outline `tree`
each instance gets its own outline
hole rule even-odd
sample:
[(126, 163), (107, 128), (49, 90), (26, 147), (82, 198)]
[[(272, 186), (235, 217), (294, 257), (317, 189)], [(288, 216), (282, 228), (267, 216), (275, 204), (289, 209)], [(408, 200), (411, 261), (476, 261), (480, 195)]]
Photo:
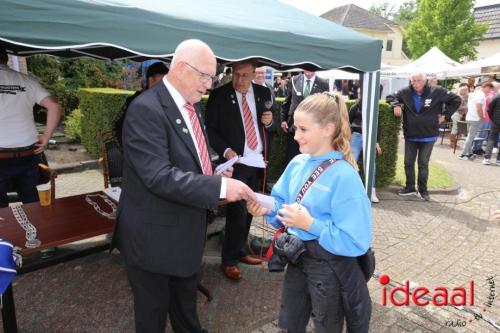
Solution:
[(418, 6), (418, 15), (416, 20), (410, 24), (405, 33), (409, 48), (412, 54), (413, 58), (419, 57), (434, 46), (439, 48), (452, 59), (459, 61), (464, 58), (475, 59), (476, 53), (475, 47), (479, 44), (479, 40), (487, 30), (487, 24), (476, 24), (472, 12), (474, 0), (420, 0)]
[(387, 19), (392, 19), (393, 15), (395, 11), (395, 5), (390, 5), (388, 1), (384, 1), (384, 2), (377, 3), (373, 5), (369, 8), (369, 11), (374, 14), (378, 15)]
[[(401, 5), (398, 11), (393, 14), (393, 20), (397, 23), (402, 27), (403, 31), (406, 31), (411, 23), (417, 19), (417, 12), (418, 0), (409, 0)], [(412, 58), (412, 53), (408, 47), (408, 43), (406, 38), (404, 38), (402, 47), (403, 51), (408, 57)]]

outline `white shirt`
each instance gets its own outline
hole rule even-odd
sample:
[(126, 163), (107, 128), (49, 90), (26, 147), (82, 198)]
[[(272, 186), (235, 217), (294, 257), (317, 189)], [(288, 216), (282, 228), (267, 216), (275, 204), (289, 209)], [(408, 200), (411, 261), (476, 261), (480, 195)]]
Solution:
[(313, 75), (309, 80), (304, 74), (303, 92), (304, 95), (306, 88), (307, 84), (307, 80), (311, 81), (310, 82), (309, 87), (309, 95), (311, 90), (314, 84), (315, 78), (317, 76)]
[(482, 109), (484, 112), (486, 103), (486, 97), (482, 90), (477, 90), (469, 95), (468, 100), (468, 111), (466, 115), (466, 121), (478, 121), (482, 120), (479, 117), (477, 110), (477, 104), (482, 104)]
[(12, 70), (7, 65), (0, 64), (0, 148), (13, 148), (26, 147), (32, 145), (38, 141), (38, 136), (33, 115), (33, 106), (40, 103), (45, 98), (50, 96), (49, 92), (45, 89), (33, 78), (25, 74)]
[[(194, 145), (196, 149), (197, 155), (201, 166), (201, 159), (200, 150), (197, 143), (192, 126), (190, 118), (188, 112), (184, 107), (187, 102), (183, 96), (177, 91), (167, 79), (167, 76), (165, 75), (162, 80), (165, 85), (167, 89), (170, 93), (176, 105), (179, 110), (188, 129)], [(220, 193), (219, 198), (223, 199), (226, 198), (226, 181), (225, 177), (222, 177)], [(208, 151), (209, 156), (210, 158), (210, 151)], [(199, 126), (202, 126), (201, 121)], [(207, 145), (207, 149), (209, 148)]]
[[(245, 135), (245, 143), (243, 156), (247, 156), (253, 154), (262, 154), (263, 146), (261, 138), (259, 132), (259, 126), (256, 109), (254, 93), (252, 84), (246, 94), (246, 99), (251, 113), (254, 126), (256, 133), (257, 141), (257, 145), (255, 150), (249, 149), (247, 142), (247, 135)], [(242, 101), (242, 94), (236, 90), (236, 95), (238, 102), (241, 118), (243, 123), (243, 127), (245, 128)]]

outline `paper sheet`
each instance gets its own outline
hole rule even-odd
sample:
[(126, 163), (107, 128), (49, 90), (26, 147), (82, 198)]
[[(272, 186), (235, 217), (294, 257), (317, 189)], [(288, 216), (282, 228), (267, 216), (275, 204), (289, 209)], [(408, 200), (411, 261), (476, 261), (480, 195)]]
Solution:
[(222, 164), (218, 165), (215, 169), (215, 174), (219, 175), (221, 174), (233, 165), (238, 161), (239, 156), (234, 156), (234, 157)]
[(121, 192), (121, 187), (110, 187), (103, 189), (103, 192), (109, 197), (113, 200), (118, 203), (119, 201), (120, 196)]
[(256, 196), (258, 201), (262, 206), (271, 210), (271, 211), (275, 209), (275, 199), (271, 196), (266, 195), (259, 193), (254, 192)]
[(263, 156), (262, 154), (251, 154), (253, 155), (249, 155), (241, 157), (240, 156), (239, 163), (244, 164), (248, 166), (260, 168), (266, 168), (266, 165), (264, 161)]

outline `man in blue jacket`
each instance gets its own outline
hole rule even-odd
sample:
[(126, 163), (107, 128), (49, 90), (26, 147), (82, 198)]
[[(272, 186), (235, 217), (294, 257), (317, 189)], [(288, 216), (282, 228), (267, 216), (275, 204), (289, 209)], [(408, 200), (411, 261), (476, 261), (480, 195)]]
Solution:
[(418, 155), (418, 191), (422, 200), (429, 201), (430, 199), (427, 188), (428, 174), (429, 176), (428, 166), (434, 143), (437, 139), (439, 134), (439, 124), (445, 120), (445, 113), (452, 115), (459, 107), (461, 102), (460, 97), (439, 86), (431, 86), (426, 83), (426, 75), (423, 73), (413, 73), (411, 76), (411, 84), (407, 87), (387, 96), (387, 102), (392, 106), (395, 116), (399, 117), (403, 116), (403, 131), (405, 139), (405, 154), (404, 161), (406, 180), (406, 186), (398, 194), (403, 196), (416, 195), (415, 180), (415, 162)]

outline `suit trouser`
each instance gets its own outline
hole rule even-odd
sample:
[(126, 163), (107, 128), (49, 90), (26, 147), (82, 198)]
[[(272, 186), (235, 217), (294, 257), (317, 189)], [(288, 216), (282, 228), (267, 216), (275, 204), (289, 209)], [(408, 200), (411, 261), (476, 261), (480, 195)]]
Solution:
[(289, 131), (286, 135), (287, 140), (286, 159), (286, 166), (296, 155), (300, 154), (299, 146), (296, 140), (294, 139), (295, 131)]
[(418, 142), (405, 140), (405, 150), (404, 163), (406, 179), (406, 189), (415, 189), (415, 163), (418, 154), (418, 192), (427, 191), (427, 185), (429, 173), (429, 162), (433, 147), (435, 142)]
[[(227, 205), (226, 214), (225, 236), (222, 248), (222, 265), (227, 266), (236, 266), (240, 257), (247, 255), (247, 240), (253, 216), (247, 212), (246, 201), (242, 200)], [(235, 164), (232, 177), (245, 183), (254, 191), (258, 190), (259, 175), (262, 169), (251, 167), (241, 164)]]
[(135, 326), (137, 333), (164, 333), (165, 331), (168, 314), (170, 315), (170, 322), (175, 333), (200, 333), (202, 331), (197, 312), (197, 287), (199, 280), (198, 272), (191, 277), (177, 277), (144, 271), (127, 265), (127, 271), (134, 298)]

